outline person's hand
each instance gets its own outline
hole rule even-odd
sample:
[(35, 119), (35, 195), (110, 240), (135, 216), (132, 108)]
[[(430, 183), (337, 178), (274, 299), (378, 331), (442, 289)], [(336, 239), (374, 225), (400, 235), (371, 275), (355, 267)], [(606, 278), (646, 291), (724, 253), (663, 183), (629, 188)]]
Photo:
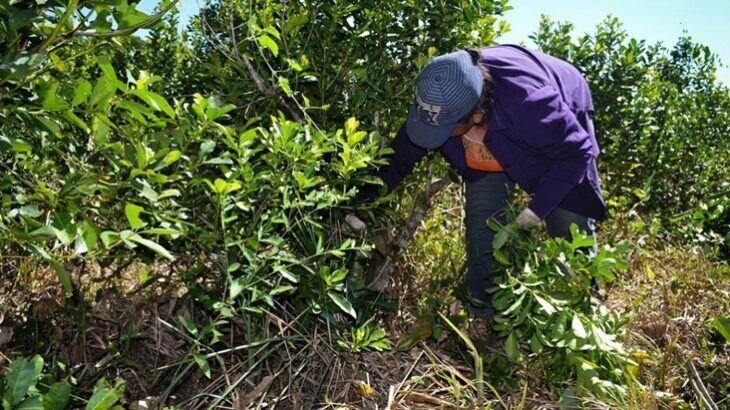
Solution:
[(346, 224), (356, 232), (360, 232), (367, 228), (367, 224), (361, 220), (358, 216), (352, 213), (346, 215), (345, 220)]
[(541, 221), (539, 217), (529, 208), (525, 208), (518, 216), (516, 220), (517, 224), (523, 229), (528, 229), (537, 226), (539, 226)]

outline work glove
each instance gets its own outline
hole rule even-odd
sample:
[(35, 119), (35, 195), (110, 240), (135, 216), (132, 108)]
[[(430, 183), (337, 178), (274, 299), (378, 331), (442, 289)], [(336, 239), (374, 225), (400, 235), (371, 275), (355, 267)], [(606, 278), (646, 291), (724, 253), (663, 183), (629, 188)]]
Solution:
[(541, 220), (528, 206), (519, 214), (516, 220), (517, 224), (523, 229), (528, 229), (540, 225)]
[(360, 219), (357, 215), (353, 213), (346, 214), (345, 220), (346, 224), (356, 232), (361, 232), (367, 228), (367, 224)]
[[(371, 184), (363, 184), (359, 189), (354, 199), (355, 203), (362, 205), (370, 203), (379, 197), (379, 190), (378, 186)], [(367, 224), (355, 213), (348, 213), (345, 218), (345, 223), (355, 232), (362, 232), (367, 228)]]

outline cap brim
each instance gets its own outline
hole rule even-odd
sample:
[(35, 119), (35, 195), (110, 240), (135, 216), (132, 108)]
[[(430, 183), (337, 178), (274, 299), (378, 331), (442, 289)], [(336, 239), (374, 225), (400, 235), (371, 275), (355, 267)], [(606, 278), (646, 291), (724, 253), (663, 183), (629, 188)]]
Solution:
[(406, 131), (409, 138), (413, 143), (423, 148), (430, 149), (437, 148), (446, 142), (456, 124), (434, 126), (425, 121), (419, 119), (417, 104), (414, 103), (409, 110), (406, 122)]

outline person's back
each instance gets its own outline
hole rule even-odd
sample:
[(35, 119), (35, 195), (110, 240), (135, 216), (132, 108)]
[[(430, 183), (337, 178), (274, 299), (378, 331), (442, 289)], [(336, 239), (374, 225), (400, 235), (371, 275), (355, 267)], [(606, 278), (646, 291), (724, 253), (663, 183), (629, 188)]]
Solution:
[[(536, 50), (531, 50), (517, 45), (505, 44), (478, 49), (480, 56), (489, 69), (495, 84), (494, 91), (496, 100), (505, 102), (510, 101), (519, 103), (525, 99), (529, 93), (533, 92), (544, 86), (549, 85), (558, 90), (563, 101), (567, 104), (580, 120), (583, 114), (593, 117), (594, 107), (588, 85), (581, 73), (572, 65), (567, 62)], [(591, 141), (594, 147), (593, 153), (598, 156), (599, 150), (595, 136), (591, 134)]]

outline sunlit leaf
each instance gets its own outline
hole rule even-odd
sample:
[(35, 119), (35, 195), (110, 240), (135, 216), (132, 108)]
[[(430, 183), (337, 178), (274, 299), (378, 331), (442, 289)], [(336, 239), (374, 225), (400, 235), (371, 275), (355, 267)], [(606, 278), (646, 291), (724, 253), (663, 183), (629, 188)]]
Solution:
[(334, 301), (337, 306), (344, 312), (351, 316), (355, 319), (357, 319), (356, 313), (350, 302), (346, 298), (341, 295), (334, 292), (328, 292), (327, 294), (332, 301)]
[(258, 37), (258, 42), (263, 46), (267, 48), (276, 56), (278, 56), (279, 48), (277, 44), (272, 38), (265, 34)]

